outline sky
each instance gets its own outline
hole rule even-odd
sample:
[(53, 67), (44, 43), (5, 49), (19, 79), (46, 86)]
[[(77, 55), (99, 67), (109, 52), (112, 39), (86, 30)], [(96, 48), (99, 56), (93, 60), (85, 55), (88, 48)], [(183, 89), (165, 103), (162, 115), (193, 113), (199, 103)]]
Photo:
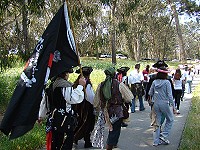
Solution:
[[(179, 20), (181, 24), (184, 24), (186, 22), (192, 21), (190, 20), (196, 21), (196, 16), (194, 17), (195, 16), (191, 17), (189, 15), (185, 14), (183, 15), (179, 15)], [(199, 7), (200, 5), (200, 0), (195, 0), (196, 3)], [(200, 20), (200, 15), (199, 18)]]

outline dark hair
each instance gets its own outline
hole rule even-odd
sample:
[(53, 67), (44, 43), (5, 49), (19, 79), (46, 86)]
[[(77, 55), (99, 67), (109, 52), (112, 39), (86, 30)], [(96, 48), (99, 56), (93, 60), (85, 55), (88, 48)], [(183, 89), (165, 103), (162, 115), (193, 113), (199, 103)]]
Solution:
[(136, 64), (135, 67), (137, 69), (141, 68), (140, 67), (140, 64)]
[(146, 67), (146, 71), (149, 72), (149, 70), (150, 66), (148, 64)]
[(156, 76), (156, 79), (167, 79), (168, 75), (167, 73), (159, 72), (158, 72)]
[[(73, 87), (74, 88), (76, 88), (79, 84), (79, 79), (83, 76), (80, 74), (74, 82)], [(92, 87), (91, 79), (90, 81), (89, 75), (88, 77), (85, 77), (86, 81), (86, 85), (89, 84), (91, 84)]]
[(176, 71), (174, 75), (174, 79), (176, 80), (180, 80), (181, 76), (181, 70), (180, 69), (176, 69)]
[(62, 72), (62, 73), (58, 75), (58, 77), (63, 78), (65, 78), (67, 72)]

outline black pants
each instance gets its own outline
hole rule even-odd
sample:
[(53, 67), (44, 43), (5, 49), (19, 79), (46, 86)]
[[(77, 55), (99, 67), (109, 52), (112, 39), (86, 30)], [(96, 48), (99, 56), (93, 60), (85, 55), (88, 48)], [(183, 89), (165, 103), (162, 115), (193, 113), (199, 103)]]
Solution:
[(178, 111), (180, 106), (180, 101), (182, 94), (182, 90), (175, 90), (174, 93), (175, 101), (175, 105), (177, 108)]
[(121, 118), (113, 124), (112, 123), (113, 129), (111, 132), (110, 130), (108, 136), (107, 141), (107, 145), (109, 145), (113, 146), (117, 145), (119, 138), (121, 130), (121, 126), (122, 120)]
[(71, 150), (73, 146), (73, 145), (74, 129), (72, 127), (68, 129), (67, 130), (66, 132), (62, 132), (57, 130), (53, 131), (52, 138), (52, 150)]

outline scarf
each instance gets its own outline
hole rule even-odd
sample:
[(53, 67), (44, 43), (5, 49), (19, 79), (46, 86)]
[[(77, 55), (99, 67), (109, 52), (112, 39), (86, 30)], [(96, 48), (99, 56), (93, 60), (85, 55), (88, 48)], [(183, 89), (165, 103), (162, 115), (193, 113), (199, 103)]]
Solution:
[(57, 78), (53, 84), (53, 90), (57, 87), (71, 87), (72, 85), (73, 84), (68, 81), (62, 78)]
[(104, 72), (106, 76), (105, 82), (104, 80), (102, 87), (102, 91), (104, 96), (104, 98), (106, 101), (110, 100), (112, 95), (111, 94), (112, 79), (114, 78), (115, 74), (115, 69), (112, 67), (108, 67), (110, 68), (107, 68)]

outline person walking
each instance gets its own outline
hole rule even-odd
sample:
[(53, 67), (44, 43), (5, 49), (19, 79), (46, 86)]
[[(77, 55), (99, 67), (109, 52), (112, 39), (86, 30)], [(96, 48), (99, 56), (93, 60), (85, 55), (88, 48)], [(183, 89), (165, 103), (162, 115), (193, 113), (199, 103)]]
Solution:
[(149, 76), (150, 68), (149, 70), (150, 66), (148, 64), (146, 67), (142, 72), (142, 73), (144, 77), (143, 84), (145, 90), (145, 92), (149, 81)]
[[(77, 121), (76, 123), (77, 117), (72, 105), (75, 104), (80, 103), (83, 101), (84, 97), (83, 87), (84, 87), (86, 83), (85, 78), (81, 77), (78, 82), (78, 86), (75, 88), (72, 87), (72, 83), (68, 81), (69, 73), (71, 73), (74, 71), (70, 68), (56, 77), (55, 81), (52, 82), (46, 92), (46, 95), (42, 100), (40, 107), (38, 120), (41, 121), (41, 119), (45, 117), (45, 114), (49, 114), (48, 117), (46, 125), (47, 139), (47, 150), (71, 150), (73, 145), (74, 133), (74, 129), (77, 123)], [(44, 98), (47, 97), (49, 98)]]
[[(156, 76), (156, 79), (153, 81), (149, 91), (150, 98), (152, 98), (153, 106), (156, 116), (156, 122), (157, 126), (153, 132), (153, 146), (157, 146), (161, 144), (169, 144), (169, 140), (166, 138), (168, 137), (173, 124), (173, 114), (171, 110), (170, 111), (170, 106), (174, 107), (173, 108), (174, 113), (175, 113), (175, 109), (173, 99), (171, 84), (167, 78), (168, 76), (169, 71), (167, 71), (167, 69), (163, 67), (164, 68), (157, 69), (158, 72)], [(165, 114), (166, 121), (164, 127), (163, 131), (160, 130), (162, 114)]]
[[(128, 78), (127, 73), (130, 68), (128, 67), (119, 67), (121, 68), (117, 69), (118, 73), (117, 74), (117, 78), (119, 82), (123, 82), (127, 87), (129, 87), (128, 82)], [(123, 106), (124, 110), (123, 112), (125, 112), (124, 115), (123, 121), (121, 126), (123, 127), (127, 127), (129, 125), (126, 123), (124, 123), (129, 121), (129, 107), (131, 104), (132, 103), (127, 103), (125, 102)], [(128, 115), (125, 115), (126, 114)]]
[(194, 71), (193, 73), (190, 67), (187, 72), (187, 76), (186, 83), (187, 84), (186, 88), (187, 86), (186, 90), (187, 94), (190, 94), (192, 91), (192, 86), (191, 88), (194, 75)]
[(131, 113), (134, 113), (135, 111), (135, 104), (136, 96), (138, 96), (139, 102), (139, 109), (140, 111), (144, 111), (145, 110), (143, 102), (143, 95), (145, 94), (144, 92), (144, 88), (142, 83), (144, 79), (142, 72), (139, 71), (140, 67), (140, 64), (136, 64), (135, 67), (135, 69), (134, 70), (130, 72), (129, 78), (128, 81), (129, 79), (128, 83), (131, 84), (131, 90), (134, 96), (134, 99), (132, 100)]
[(117, 146), (120, 135), (121, 130), (121, 126), (123, 117), (123, 113), (122, 104), (125, 102), (130, 103), (133, 98), (133, 96), (131, 92), (127, 86), (122, 82), (117, 81), (115, 77), (115, 71), (114, 67), (108, 67), (104, 72), (106, 76), (106, 79), (98, 85), (95, 95), (94, 101), (94, 105), (95, 109), (99, 112), (99, 116), (96, 124), (95, 127), (93, 139), (93, 146), (103, 148), (103, 144), (102, 139), (103, 141), (104, 119), (108, 125), (109, 129), (109, 133), (108, 133), (106, 149), (108, 150), (112, 150), (113, 148)]
[(174, 89), (175, 106), (177, 110), (177, 114), (180, 114), (179, 110), (181, 97), (183, 89), (182, 91), (182, 85), (184, 84), (183, 81), (184, 83), (184, 78), (181, 77), (181, 71), (180, 69), (176, 69), (173, 79)]
[[(85, 96), (84, 100), (80, 103), (75, 105), (75, 108), (78, 114), (78, 124), (74, 132), (75, 132), (74, 137), (75, 144), (79, 145), (78, 144), (78, 140), (80, 140), (83, 138), (85, 142), (84, 147), (84, 148), (88, 148), (92, 147), (92, 144), (90, 139), (91, 135), (92, 130), (93, 131), (95, 123), (95, 117), (93, 104), (94, 102), (94, 92), (92, 86), (92, 84), (90, 78), (90, 74), (91, 74), (93, 70), (92, 67), (84, 66), (86, 67), (82, 67), (82, 71), (83, 75), (84, 76), (86, 81), (85, 90)], [(75, 82), (73, 86), (73, 87), (77, 87), (79, 83), (78, 81), (81, 76), (82, 75), (79, 75), (79, 77)], [(80, 74), (80, 73), (80, 69), (79, 69), (75, 71)]]

